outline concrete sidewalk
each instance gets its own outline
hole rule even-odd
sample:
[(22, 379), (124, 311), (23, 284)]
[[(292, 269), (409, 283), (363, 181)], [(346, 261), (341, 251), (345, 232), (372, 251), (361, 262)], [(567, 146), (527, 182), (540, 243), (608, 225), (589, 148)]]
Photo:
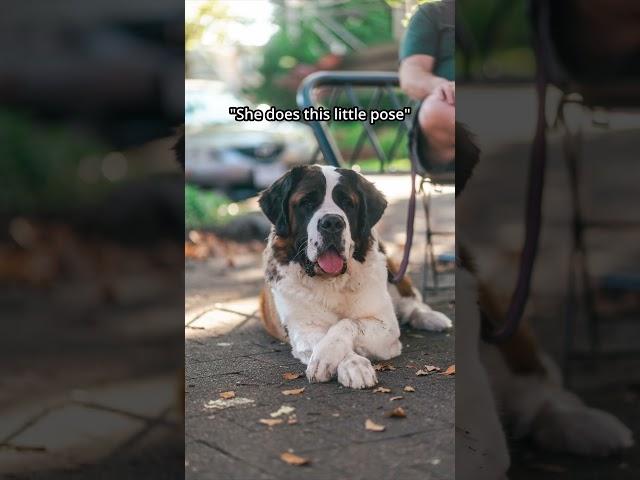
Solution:
[[(186, 472), (189, 479), (224, 478), (232, 480), (306, 478), (313, 479), (402, 479), (452, 478), (454, 470), (454, 409), (455, 377), (436, 372), (417, 377), (416, 372), (429, 364), (444, 369), (454, 363), (454, 333), (438, 334), (408, 330), (402, 333), (403, 355), (384, 364), (378, 374), (380, 384), (390, 392), (377, 392), (373, 389), (357, 391), (344, 388), (335, 381), (324, 384), (309, 384), (304, 376), (304, 366), (290, 355), (290, 347), (271, 338), (264, 332), (257, 317), (258, 294), (263, 281), (260, 252), (234, 256), (232, 267), (222, 258), (186, 262), (186, 281)], [(380, 181), (379, 185), (388, 195), (391, 205), (380, 230), (396, 254), (400, 252), (406, 206), (403, 196), (408, 190), (408, 178), (403, 176)], [(449, 286), (430, 298), (431, 305), (453, 317), (453, 273), (442, 275), (442, 283)], [(442, 229), (451, 228), (453, 221), (453, 194), (446, 194), (435, 197), (436, 221)], [(411, 269), (421, 273), (424, 223), (419, 218)], [(291, 466), (280, 459), (283, 452), (291, 452), (310, 461), (306, 466)], [(382, 432), (369, 431), (364, 427), (367, 419), (386, 427)], [(441, 237), (438, 244), (438, 251), (451, 249), (453, 238)], [(387, 416), (395, 407), (403, 407), (406, 418), (392, 418)], [(260, 423), (261, 419), (283, 419), (281, 424), (270, 426)], [(299, 395), (284, 395), (283, 390), (304, 388)], [(284, 380), (284, 373), (302, 374), (298, 379)], [(221, 399), (219, 393), (233, 391), (235, 398)], [(416, 391), (404, 391), (407, 386)]]

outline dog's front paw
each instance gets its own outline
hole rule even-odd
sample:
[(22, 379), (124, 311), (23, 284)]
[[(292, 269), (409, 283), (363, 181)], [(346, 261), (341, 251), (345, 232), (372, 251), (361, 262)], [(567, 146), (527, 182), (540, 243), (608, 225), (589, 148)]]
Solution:
[(335, 375), (339, 364), (346, 356), (350, 350), (346, 342), (337, 341), (329, 342), (321, 341), (314, 349), (306, 370), (306, 376), (310, 382), (327, 382)]
[(614, 416), (603, 411), (581, 405), (575, 408), (546, 408), (539, 414), (534, 423), (532, 434), (537, 444), (546, 449), (582, 455), (597, 456), (604, 456), (632, 446), (634, 442), (632, 432)]
[(353, 353), (346, 357), (338, 366), (338, 381), (343, 385), (350, 388), (361, 389), (371, 387), (377, 384), (377, 378), (376, 373), (369, 359)]
[(435, 311), (424, 305), (417, 305), (409, 317), (409, 323), (412, 328), (433, 331), (443, 331), (452, 328), (452, 321), (443, 313)]

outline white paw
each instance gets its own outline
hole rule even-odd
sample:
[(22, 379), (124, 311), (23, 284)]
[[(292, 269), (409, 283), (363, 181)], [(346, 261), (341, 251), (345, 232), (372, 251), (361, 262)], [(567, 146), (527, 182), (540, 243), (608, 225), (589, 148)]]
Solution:
[(576, 454), (594, 456), (604, 456), (632, 446), (634, 442), (632, 432), (619, 420), (609, 413), (596, 409), (583, 406), (575, 408), (545, 408), (538, 416), (533, 425), (533, 437), (537, 444), (546, 449)]
[(452, 321), (443, 313), (435, 311), (424, 305), (420, 304), (414, 309), (409, 318), (409, 323), (412, 328), (433, 331), (443, 331), (452, 328)]
[(321, 341), (314, 349), (308, 364), (306, 371), (306, 376), (310, 382), (328, 382), (335, 374), (341, 361), (346, 357), (350, 350), (349, 346), (344, 342), (337, 341), (329, 342)]
[(359, 355), (352, 353), (345, 358), (339, 365), (337, 370), (338, 374), (338, 381), (343, 385), (350, 388), (361, 389), (371, 387), (377, 384), (377, 378), (376, 373), (369, 359)]

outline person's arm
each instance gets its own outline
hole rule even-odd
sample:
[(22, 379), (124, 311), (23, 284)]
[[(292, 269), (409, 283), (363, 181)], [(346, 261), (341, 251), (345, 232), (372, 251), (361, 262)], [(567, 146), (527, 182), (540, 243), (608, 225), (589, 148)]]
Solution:
[(422, 100), (431, 94), (441, 85), (449, 83), (445, 78), (439, 77), (432, 73), (435, 61), (434, 57), (428, 55), (418, 54), (414, 54), (403, 59), (400, 65), (399, 73), (400, 87), (409, 97), (415, 100)]

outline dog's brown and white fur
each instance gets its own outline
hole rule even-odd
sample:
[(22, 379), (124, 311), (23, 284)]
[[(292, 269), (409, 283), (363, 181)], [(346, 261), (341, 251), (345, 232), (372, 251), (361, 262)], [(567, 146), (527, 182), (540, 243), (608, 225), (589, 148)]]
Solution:
[(410, 323), (415, 329), (442, 330), (451, 327), (451, 321), (443, 314), (432, 310), (422, 302), (418, 293), (406, 279), (396, 287), (388, 283), (389, 272), (394, 271), (374, 230), (387, 205), (383, 196), (371, 183), (354, 171), (325, 166), (303, 166), (293, 168), (260, 196), (260, 206), (273, 224), (264, 256), (267, 282), (262, 297), (262, 318), (268, 331), (273, 335), (290, 343), (293, 355), (307, 366), (306, 373), (309, 381), (326, 382), (336, 375), (342, 385), (357, 389), (371, 387), (377, 383), (376, 373), (370, 360), (385, 360), (398, 356), (401, 352), (399, 323)]

